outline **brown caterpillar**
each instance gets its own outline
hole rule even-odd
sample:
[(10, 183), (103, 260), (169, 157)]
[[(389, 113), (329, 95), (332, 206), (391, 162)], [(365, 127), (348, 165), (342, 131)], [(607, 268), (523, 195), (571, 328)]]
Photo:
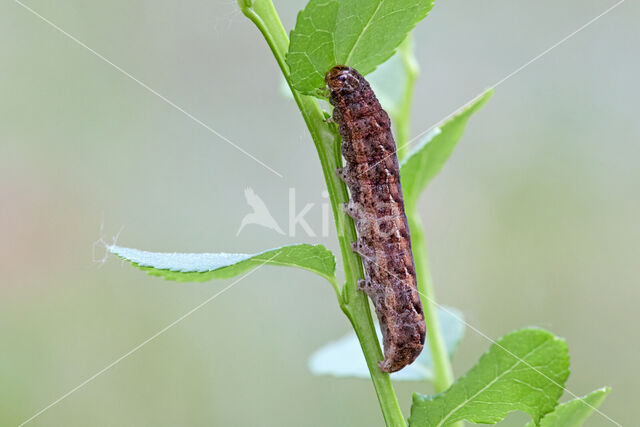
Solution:
[(361, 255), (366, 277), (357, 285), (372, 299), (382, 329), (384, 349), (384, 360), (379, 362), (380, 370), (387, 372), (394, 372), (413, 362), (423, 349), (426, 329), (422, 307), (418, 292), (408, 224), (405, 214), (395, 142), (391, 130), (390, 119), (379, 103), (368, 82), (355, 69), (344, 66), (336, 66), (326, 74), (325, 80), (330, 92), (330, 102), (334, 107), (333, 116), (343, 140), (342, 153), (346, 161), (345, 167), (336, 171), (350, 189), (351, 199), (344, 210), (354, 219), (359, 238), (352, 245), (353, 250)]

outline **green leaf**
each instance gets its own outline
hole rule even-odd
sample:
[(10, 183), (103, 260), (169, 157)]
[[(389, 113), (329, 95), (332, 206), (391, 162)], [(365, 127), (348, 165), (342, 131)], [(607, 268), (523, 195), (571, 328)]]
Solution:
[(305, 94), (315, 95), (319, 89), (324, 88), (324, 77), (329, 69), (336, 65), (349, 65), (364, 75), (369, 73), (392, 56), (396, 49), (418, 22), (424, 18), (433, 6), (433, 0), (310, 0), (305, 9), (299, 13), (295, 28), (291, 33), (289, 49), (286, 60), (290, 70), (292, 83), (295, 89)]
[(401, 162), (400, 168), (404, 199), (407, 206), (415, 206), (421, 193), (432, 179), (438, 174), (450, 156), (463, 133), (470, 116), (482, 107), (493, 94), (493, 90), (489, 90), (467, 105), (457, 114), (445, 122), (442, 126), (434, 128), (430, 135), (423, 139)]
[(569, 374), (569, 358), (566, 343), (548, 332), (540, 329), (523, 329), (511, 333), (502, 338), (490, 348), (467, 374), (456, 381), (449, 389), (435, 396), (426, 396), (415, 393), (411, 410), (410, 426), (447, 426), (457, 421), (466, 420), (473, 423), (498, 423), (510, 412), (518, 410), (530, 414), (534, 421), (538, 422), (543, 415), (553, 410), (562, 393), (564, 384)]
[[(572, 400), (561, 405), (557, 406), (555, 410), (545, 415), (540, 424), (540, 427), (580, 427), (592, 413), (602, 402), (611, 391), (609, 387), (604, 388), (594, 391), (588, 395), (581, 398)], [(525, 427), (534, 427), (535, 423), (531, 422)]]
[[(382, 64), (373, 72), (369, 75), (367, 79), (383, 108), (392, 118), (398, 115), (401, 110), (405, 95), (405, 89), (408, 78), (406, 66), (400, 54), (396, 53), (388, 60)], [(278, 87), (279, 94), (284, 98), (294, 100), (291, 90), (285, 77), (281, 76)]]
[[(309, 361), (309, 368), (313, 375), (325, 375), (337, 377), (345, 377), (369, 379), (370, 374), (357, 337), (354, 331), (337, 340), (329, 343), (314, 352)], [(456, 309), (448, 307), (444, 309), (438, 309), (438, 315), (448, 354), (451, 358), (464, 334), (463, 314)], [(392, 380), (408, 381), (429, 380), (433, 378), (432, 368), (433, 364), (428, 344), (425, 344), (424, 349), (418, 358), (410, 365), (397, 372), (391, 374)], [(381, 342), (382, 336), (378, 326), (376, 332)]]
[(253, 254), (223, 253), (159, 253), (115, 246), (108, 246), (109, 251), (130, 262), (135, 266), (154, 276), (160, 276), (166, 279), (184, 282), (192, 281), (196, 282), (234, 277), (264, 264), (302, 268), (318, 274), (333, 284), (336, 282), (335, 273), (335, 259), (333, 254), (322, 245), (299, 244), (280, 247)]
[[(405, 102), (405, 90), (408, 79), (408, 71), (404, 60), (398, 52), (385, 62), (369, 75), (367, 79), (383, 108), (394, 120), (400, 113), (403, 107), (403, 102)], [(291, 90), (285, 77), (281, 76), (278, 87), (279, 94), (284, 98), (294, 100)]]

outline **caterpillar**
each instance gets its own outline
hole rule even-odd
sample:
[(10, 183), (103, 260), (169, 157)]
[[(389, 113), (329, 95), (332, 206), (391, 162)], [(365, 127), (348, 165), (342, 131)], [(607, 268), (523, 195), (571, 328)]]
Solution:
[(391, 123), (388, 115), (382, 108), (369, 84), (360, 73), (350, 67), (339, 65), (329, 70), (324, 78), (329, 91), (329, 102), (334, 107), (332, 117), (342, 138), (342, 152), (346, 166), (337, 170), (338, 175), (348, 186), (351, 198), (344, 208), (345, 212), (354, 219), (358, 236), (357, 241), (352, 243), (352, 249), (361, 256), (366, 278), (359, 281), (358, 288), (366, 293), (373, 302), (383, 335), (384, 359), (378, 363), (383, 372), (395, 372), (413, 362), (423, 349), (426, 330), (423, 310), (417, 289), (415, 266), (412, 254), (408, 222), (405, 214), (395, 142), (391, 130)]

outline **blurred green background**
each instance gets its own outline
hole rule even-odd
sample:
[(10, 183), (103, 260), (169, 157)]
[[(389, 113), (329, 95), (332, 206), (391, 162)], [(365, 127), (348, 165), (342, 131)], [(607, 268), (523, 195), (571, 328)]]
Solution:
[[(258, 226), (248, 226), (236, 237), (241, 218), (250, 211), (242, 192), (249, 186), (266, 202), (275, 218), (286, 228), (289, 188), (296, 188), (298, 208), (314, 202), (307, 221), (320, 231), (323, 182), (315, 150), (295, 105), (279, 94), (279, 70), (259, 33), (231, 1), (124, 1), (98, 2), (29, 0), (27, 5), (283, 174), (280, 179), (11, 0), (0, 3), (0, 323), (0, 426), (19, 424), (232, 281), (180, 285), (150, 277), (112, 257), (103, 264), (93, 261), (92, 244), (102, 236), (109, 240), (122, 228), (118, 244), (158, 251), (253, 251), (298, 241), (321, 242), (337, 252), (336, 237), (283, 236)], [(623, 425), (637, 425), (635, 397), (640, 386), (638, 312), (640, 269), (640, 157), (638, 108), (640, 64), (640, 3), (629, 1), (502, 84), (489, 104), (474, 117), (453, 157), (422, 199), (421, 212), (427, 227), (432, 265), (439, 301), (463, 310), (470, 323), (494, 339), (520, 326), (539, 325), (567, 339), (573, 362), (568, 388), (579, 396), (606, 384), (614, 390), (600, 409)], [(349, 330), (328, 283), (304, 271), (267, 266), (32, 421), (32, 426), (254, 426), (383, 425), (370, 382), (314, 377), (307, 372), (307, 358), (318, 347)], [(417, 56), (422, 68), (414, 103), (414, 133), (422, 131), (615, 3), (598, 1), (448, 1), (439, 2), (415, 32)], [(490, 345), (485, 339), (469, 330), (453, 362), (457, 376), (465, 372)], [(289, 30), (305, 1), (275, 1)], [(406, 411), (412, 391), (432, 391), (426, 383), (399, 383), (396, 391)], [(524, 417), (515, 414), (502, 424), (522, 426)], [(587, 426), (613, 425), (596, 414)]]

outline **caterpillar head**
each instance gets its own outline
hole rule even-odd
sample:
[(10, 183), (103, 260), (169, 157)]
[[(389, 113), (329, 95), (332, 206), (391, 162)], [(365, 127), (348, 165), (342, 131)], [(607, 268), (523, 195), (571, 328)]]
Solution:
[(329, 89), (333, 93), (349, 93), (354, 91), (359, 88), (362, 77), (356, 70), (347, 66), (339, 65), (330, 69), (325, 76), (325, 81)]

